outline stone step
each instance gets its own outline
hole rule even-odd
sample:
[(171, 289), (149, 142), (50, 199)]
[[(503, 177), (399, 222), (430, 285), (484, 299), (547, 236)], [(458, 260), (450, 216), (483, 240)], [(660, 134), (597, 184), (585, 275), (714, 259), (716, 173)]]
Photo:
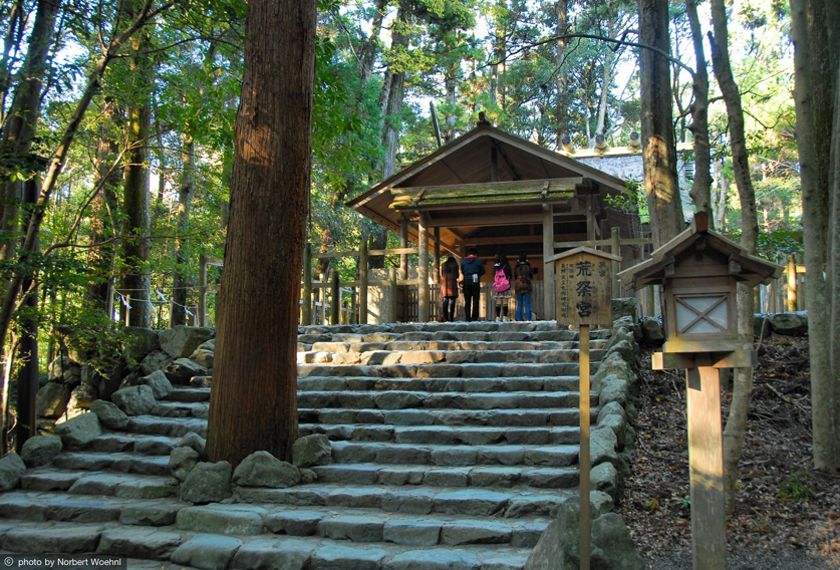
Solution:
[(174, 524), (178, 510), (190, 505), (174, 499), (161, 499), (151, 500), (120, 498), (109, 496), (70, 495), (49, 492), (14, 491), (0, 495), (0, 518), (32, 521), (57, 521), (83, 523), (118, 521), (125, 525), (141, 525), (162, 526)]
[(151, 411), (149, 415), (165, 417), (191, 417), (205, 419), (209, 416), (209, 401), (195, 402), (159, 401)]
[(448, 363), (426, 364), (361, 365), (332, 366), (324, 364), (298, 364), (298, 377), (319, 376), (362, 376), (396, 378), (429, 378), (438, 377), (489, 378), (535, 376), (574, 376), (578, 374), (578, 362), (543, 363), (472, 363), (454, 364)]
[[(328, 363), (341, 366), (354, 365), (379, 365), (388, 366), (398, 364), (409, 364), (413, 365), (442, 363), (453, 364), (482, 363), (514, 363), (518, 364), (572, 362), (578, 362), (579, 354), (578, 350), (559, 350), (547, 351), (525, 350), (477, 350), (473, 351), (461, 350), (417, 350), (403, 351), (381, 350), (361, 352), (347, 350), (342, 352), (316, 351), (297, 352), (297, 364)], [(590, 350), (590, 358), (592, 362), (600, 361), (604, 350)]]
[[(299, 343), (299, 351), (331, 352), (336, 353), (346, 352), (395, 351), (415, 351), (419, 350), (454, 351), (460, 350), (471, 351), (537, 351), (574, 350), (578, 349), (578, 340), (550, 341), (536, 341), (532, 340), (502, 341), (468, 340), (459, 339), (447, 340), (401, 340), (397, 339), (378, 342), (362, 342), (322, 341), (311, 343)], [(605, 348), (608, 340), (593, 340), (590, 344), (590, 349), (595, 350)]]
[(128, 431), (139, 434), (167, 436), (171, 438), (179, 438), (190, 432), (194, 432), (203, 437), (206, 437), (207, 429), (207, 420), (202, 418), (164, 417), (149, 415), (138, 415), (130, 418), (128, 427)]
[(579, 440), (579, 429), (575, 426), (538, 427), (480, 426), (401, 426), (370, 424), (299, 424), (299, 435), (324, 434), (334, 441), (362, 441), (431, 444), (451, 444), (482, 445), (503, 443), (540, 445), (551, 444), (577, 444)]
[(201, 387), (175, 386), (171, 392), (166, 396), (165, 400), (180, 402), (209, 402), (210, 398), (210, 389)]
[[(437, 425), (460, 426), (508, 426), (531, 427), (560, 426), (579, 425), (579, 415), (576, 407), (567, 409), (546, 408), (475, 410), (439, 409), (421, 409), (385, 410), (365, 408), (357, 409), (339, 409), (299, 408), (299, 422), (309, 424), (388, 424), (396, 426), (426, 426)], [(598, 408), (592, 408), (592, 417), (597, 417)]]
[[(532, 549), (500, 544), (490, 547), (481, 542), (443, 548), (426, 546), (406, 546), (387, 542), (355, 544), (346, 540), (282, 535), (232, 536), (184, 531), (174, 527), (111, 526), (97, 523), (42, 523), (22, 522), (0, 528), (0, 548), (7, 552), (80, 554), (93, 552), (155, 562), (153, 566), (129, 566), (133, 568), (171, 568), (168, 563), (175, 563), (180, 568), (190, 567), (243, 569), (382, 570), (407, 570), (412, 569), (435, 570), (475, 570), (480, 569), (521, 570)], [(481, 531), (449, 526), (445, 531), (442, 525), (438, 535), (450, 540), (481, 539)], [(407, 528), (396, 522), (388, 528), (389, 536), (399, 536), (416, 529), (417, 523)], [(492, 529), (488, 527), (483, 540), (492, 542)], [(331, 525), (332, 532), (340, 535), (342, 525)], [(427, 530), (425, 536), (432, 537), (434, 530)]]
[(175, 437), (117, 432), (109, 432), (97, 437), (85, 446), (85, 450), (99, 452), (132, 452), (151, 455), (168, 455), (177, 444), (179, 437)]
[(450, 466), (493, 465), (526, 465), (559, 467), (573, 465), (578, 461), (578, 445), (462, 445), (400, 444), (377, 442), (360, 442), (334, 441), (332, 445), (332, 456), (335, 463), (417, 464), (422, 465)]
[(528, 487), (540, 489), (567, 489), (577, 487), (580, 471), (575, 467), (493, 466), (433, 467), (413, 465), (384, 465), (373, 463), (358, 463), (356, 464), (334, 464), (319, 466), (313, 468), (318, 475), (318, 481), (322, 483), (345, 483), (351, 480), (354, 484), (389, 485), (423, 485), (435, 487), (468, 487), (497, 488)]
[(122, 452), (103, 452), (81, 451), (79, 452), (62, 452), (53, 459), (53, 466), (67, 470), (104, 471), (106, 470), (147, 475), (170, 476), (169, 455), (145, 455)]
[[(379, 509), (385, 512), (424, 515), (432, 513), (462, 516), (483, 516), (503, 518), (548, 517), (563, 503), (576, 497), (578, 490), (552, 489), (507, 489), (501, 488), (483, 489), (467, 487), (446, 487), (332, 484), (328, 483), (315, 483), (280, 489), (238, 487), (235, 491), (236, 497), (242, 501), (258, 505), (279, 504), (312, 507), (343, 507)], [(593, 513), (611, 506), (611, 497), (599, 491), (592, 491)]]
[(112, 496), (123, 498), (152, 499), (174, 496), (178, 494), (178, 481), (172, 477), (111, 472), (98, 473), (81, 470), (64, 470), (53, 467), (40, 467), (26, 472), (21, 476), (21, 488), (25, 490), (40, 491), (65, 491), (71, 494)]
[(526, 391), (541, 392), (548, 391), (577, 390), (580, 378), (575, 375), (566, 376), (490, 378), (464, 378), (450, 377), (428, 378), (387, 378), (360, 376), (316, 376), (300, 377), (297, 384), (299, 391), (340, 391), (353, 390), (378, 392), (388, 390), (439, 392), (497, 392)]
[(579, 393), (568, 391), (541, 392), (470, 393), (452, 392), (388, 391), (380, 392), (346, 391), (306, 391), (298, 393), (298, 406), (309, 408), (366, 408), (386, 410), (405, 409), (446, 409), (451, 408), (463, 410), (473, 409), (482, 410), (512, 408), (523, 408), (539, 406), (548, 407), (573, 407), (579, 403)]

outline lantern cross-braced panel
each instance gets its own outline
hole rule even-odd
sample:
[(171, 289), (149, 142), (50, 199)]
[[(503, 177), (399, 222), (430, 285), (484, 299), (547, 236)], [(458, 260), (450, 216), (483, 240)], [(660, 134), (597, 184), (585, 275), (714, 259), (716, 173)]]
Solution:
[(701, 295), (675, 295), (676, 323), (679, 334), (705, 334), (726, 333), (729, 328), (729, 319), (728, 294), (703, 294)]

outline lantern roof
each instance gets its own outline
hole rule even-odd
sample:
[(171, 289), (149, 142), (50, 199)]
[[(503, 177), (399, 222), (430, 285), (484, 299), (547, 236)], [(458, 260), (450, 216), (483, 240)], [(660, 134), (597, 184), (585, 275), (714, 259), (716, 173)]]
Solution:
[(709, 228), (708, 214), (704, 212), (696, 212), (693, 220), (688, 228), (652, 252), (651, 258), (617, 274), (622, 282), (630, 284), (636, 289), (649, 285), (663, 284), (667, 278), (672, 276), (674, 263), (690, 263), (689, 254), (707, 251), (716, 252), (716, 256), (727, 262), (726, 272), (733, 278), (753, 286), (778, 277), (782, 274), (782, 267), (753, 255), (736, 243)]

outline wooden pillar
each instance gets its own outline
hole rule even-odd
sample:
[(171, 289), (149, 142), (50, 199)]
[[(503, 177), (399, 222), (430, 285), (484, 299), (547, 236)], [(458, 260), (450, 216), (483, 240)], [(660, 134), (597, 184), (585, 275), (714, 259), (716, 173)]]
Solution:
[(597, 239), (596, 221), (594, 213), (593, 201), (594, 197), (589, 193), (586, 198), (586, 228), (587, 240), (593, 240)]
[(420, 213), (418, 220), (418, 269), (417, 273), (418, 279), (418, 322), (427, 322), (430, 316), (429, 307), (428, 261), (429, 263), (428, 246), (428, 236), (427, 221), (424, 214)]
[(397, 268), (393, 267), (389, 271), (389, 276), (391, 295), (391, 307), (390, 322), (398, 322), (398, 295), (397, 272)]
[(787, 257), (787, 265), (786, 269), (787, 285), (786, 303), (785, 306), (786, 311), (797, 311), (797, 283), (796, 262), (796, 258), (794, 254), (789, 254)]
[[(400, 221), (400, 248), (408, 248), (408, 220), (405, 214), (401, 214)], [(400, 278), (404, 280), (408, 280), (408, 255), (403, 253), (404, 254), (400, 254)]]
[(686, 369), (688, 438), (689, 454), (693, 566), (694, 570), (717, 570), (726, 568), (725, 521), (723, 477), (723, 452), (720, 397), (720, 382), (718, 369), (706, 366)]
[[(622, 297), (622, 291), (619, 285), (618, 273), (620, 269), (620, 261), (612, 261), (612, 287), (613, 297)], [(611, 229), (611, 254), (617, 256), (621, 256), (619, 227), (613, 226)]]
[(368, 248), (367, 239), (363, 239), (361, 244), (358, 263), (359, 286), (358, 291), (359, 292), (358, 303), (359, 312), (358, 321), (361, 324), (368, 324), (368, 276), (369, 272), (368, 253)]
[(555, 307), (555, 283), (554, 268), (552, 263), (548, 262), (549, 258), (554, 255), (554, 218), (552, 205), (544, 205), (543, 218), (543, 260), (544, 282), (544, 311), (543, 318), (547, 320), (551, 320), (556, 318)]
[(433, 281), (436, 285), (440, 286), (440, 274), (441, 258), (440, 235), (440, 227), (434, 227), (434, 270)]
[(332, 272), (331, 294), (330, 321), (331, 325), (339, 324), (340, 318), (340, 300), (341, 302), (339, 275), (335, 262)]
[(303, 268), (302, 310), (302, 325), (312, 325), (312, 255), (311, 244), (307, 243), (304, 249)]

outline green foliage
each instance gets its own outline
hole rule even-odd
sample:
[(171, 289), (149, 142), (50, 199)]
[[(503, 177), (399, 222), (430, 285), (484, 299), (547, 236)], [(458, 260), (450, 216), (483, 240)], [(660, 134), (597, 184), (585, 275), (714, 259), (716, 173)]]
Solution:
[(815, 491), (811, 488), (815, 484), (812, 474), (804, 470), (800, 470), (789, 475), (782, 484), (779, 489), (778, 494), (779, 498), (787, 500), (807, 501), (815, 497)]

